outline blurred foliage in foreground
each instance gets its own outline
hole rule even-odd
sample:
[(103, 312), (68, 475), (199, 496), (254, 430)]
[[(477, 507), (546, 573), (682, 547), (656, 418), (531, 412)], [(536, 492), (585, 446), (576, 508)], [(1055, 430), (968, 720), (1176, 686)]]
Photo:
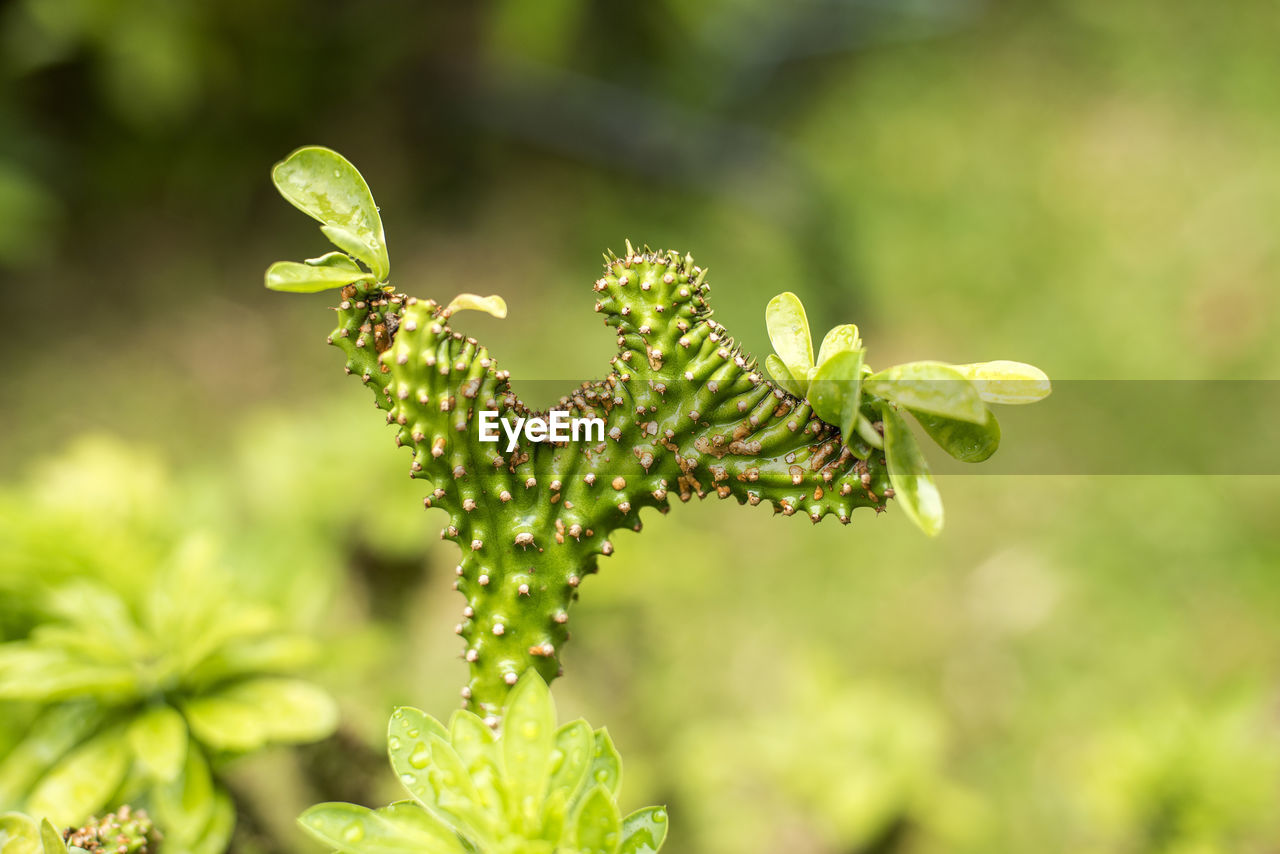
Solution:
[[(427, 295), (502, 292), (512, 305), (497, 357), (538, 376), (583, 379), (608, 357), (612, 340), (584, 299), (599, 248), (630, 239), (697, 251), (718, 282), (717, 316), (759, 355), (768, 352), (760, 311), (779, 289), (798, 292), (821, 327), (853, 315), (894, 361), (924, 350), (959, 363), (1015, 352), (1058, 378), (1272, 378), (1280, 361), (1280, 261), (1273, 224), (1280, 221), (1280, 25), (1270, 0), (1176, 6), (1151, 0), (1017, 2), (395, 3), (320, 8), (294, 0), (220, 3), (17, 0), (0, 7), (0, 263), (7, 265), (0, 412), (7, 518), (29, 519), (47, 571), (128, 586), (188, 538), (216, 544), (243, 597), (268, 603), (288, 627), (325, 645), (314, 679), (339, 700), (339, 732), (318, 746), (256, 753), (219, 766), (239, 810), (237, 852), (304, 847), (293, 817), (321, 799), (381, 804), (396, 796), (382, 757), (387, 711), (406, 702), (446, 717), (459, 675), (449, 549), (431, 545), (435, 528), (386, 433), (351, 398), (314, 334), (320, 306), (263, 294), (259, 275), (290, 233), (303, 253), (311, 230), (274, 202), (264, 165), (313, 140), (348, 151), (380, 188), (403, 284)], [(664, 852), (734, 852), (1269, 852), (1280, 838), (1276, 824), (1280, 486), (1273, 478), (949, 478), (950, 533), (922, 544), (900, 517), (788, 537), (762, 513), (757, 525), (712, 504), (649, 522), (645, 537), (624, 537), (578, 614), (558, 707), (608, 725), (628, 763), (628, 804), (668, 803), (676, 828)], [(4, 638), (27, 637), (36, 589), (23, 581), (0, 598)], [(0, 712), (0, 753), (21, 739), (33, 709), (10, 700)], [(153, 533), (124, 549), (114, 520), (132, 513)], [(66, 449), (87, 431), (129, 437), (123, 457), (109, 444)], [(90, 508), (68, 522), (41, 509), (73, 499)], [(550, 327), (567, 346), (550, 351), (534, 331)]]

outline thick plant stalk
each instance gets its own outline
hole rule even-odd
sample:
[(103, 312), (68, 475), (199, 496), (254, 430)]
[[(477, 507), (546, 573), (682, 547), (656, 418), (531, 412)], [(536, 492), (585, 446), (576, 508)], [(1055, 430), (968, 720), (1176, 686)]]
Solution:
[(783, 515), (805, 515), (815, 522), (831, 514), (845, 524), (858, 506), (880, 509), (891, 492), (881, 453), (861, 462), (844, 444), (838, 430), (813, 415), (811, 407), (762, 377), (754, 362), (710, 316), (704, 270), (676, 252), (634, 252), (629, 245), (625, 257), (607, 256), (604, 274), (595, 282), (596, 308), (617, 331), (618, 350), (608, 377), (575, 389), (551, 409), (605, 420), (605, 439), (596, 442), (534, 443), (522, 437), (509, 454), (505, 435), (496, 443), (479, 441), (478, 411), (493, 410), (508, 418), (540, 416), (522, 403), (483, 345), (450, 329), (448, 308), (359, 282), (344, 288), (332, 342), (347, 354), (347, 369), (374, 389), (377, 403), (399, 429), (398, 442), (413, 449), (411, 475), (429, 484), (425, 504), (450, 514), (442, 535), (461, 547), (456, 586), (467, 600), (459, 627), (472, 676), (462, 693), (467, 706), (496, 722), (509, 688), (532, 666), (549, 682), (560, 673), (559, 652), (568, 638), (568, 611), (582, 579), (596, 571), (597, 557), (613, 553), (610, 533), (621, 528), (640, 529), (640, 508), (669, 509), (670, 498), (734, 497), (741, 504), (768, 504)]

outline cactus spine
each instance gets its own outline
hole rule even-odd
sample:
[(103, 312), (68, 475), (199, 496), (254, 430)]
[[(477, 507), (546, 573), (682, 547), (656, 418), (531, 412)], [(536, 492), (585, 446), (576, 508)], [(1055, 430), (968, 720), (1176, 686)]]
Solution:
[(881, 508), (891, 492), (881, 455), (858, 459), (835, 428), (816, 417), (809, 406), (761, 376), (755, 363), (711, 316), (705, 270), (674, 251), (634, 251), (629, 242), (624, 257), (607, 254), (603, 275), (595, 281), (596, 308), (617, 331), (618, 350), (607, 378), (580, 386), (551, 407), (577, 417), (599, 417), (606, 422), (604, 441), (596, 443), (520, 443), (513, 452), (478, 439), (477, 410), (496, 410), (506, 417), (541, 416), (522, 403), (483, 345), (449, 328), (450, 308), (364, 281), (345, 286), (337, 312), (340, 323), (329, 339), (347, 354), (346, 369), (374, 389), (376, 402), (398, 428), (397, 442), (412, 448), (411, 476), (427, 483), (426, 507), (444, 509), (450, 517), (441, 535), (461, 548), (456, 585), (467, 601), (459, 627), (472, 675), (462, 692), (466, 705), (495, 723), (509, 688), (532, 666), (549, 682), (560, 673), (558, 653), (568, 638), (568, 611), (582, 579), (595, 571), (598, 557), (612, 554), (611, 532), (624, 528), (639, 530), (641, 507), (667, 512), (671, 495), (683, 501), (712, 494), (750, 505), (765, 503), (784, 515), (803, 514), (816, 523), (829, 514), (847, 524), (855, 507)]

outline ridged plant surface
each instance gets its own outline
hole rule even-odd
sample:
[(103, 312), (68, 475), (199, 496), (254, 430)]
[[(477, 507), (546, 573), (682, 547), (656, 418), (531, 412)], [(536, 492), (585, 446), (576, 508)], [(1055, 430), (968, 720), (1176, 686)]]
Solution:
[(353, 285), (342, 290), (338, 327), (329, 339), (347, 354), (347, 369), (375, 390), (377, 402), (412, 452), (411, 475), (429, 485), (425, 503), (450, 515), (442, 535), (461, 547), (456, 585), (467, 601), (458, 629), (472, 673), (462, 697), (482, 714), (496, 716), (509, 688), (530, 665), (549, 681), (559, 674), (558, 652), (568, 638), (568, 609), (583, 578), (596, 570), (597, 557), (612, 554), (611, 531), (640, 528), (642, 507), (668, 511), (670, 499), (715, 496), (819, 521), (830, 514), (846, 524), (857, 507), (881, 508), (890, 484), (880, 454), (861, 462), (846, 448), (837, 429), (813, 415), (810, 406), (762, 377), (754, 361), (711, 316), (705, 272), (686, 254), (647, 251), (608, 257), (603, 275), (595, 281), (596, 308), (617, 332), (618, 351), (604, 380), (581, 384), (552, 407), (572, 417), (604, 419), (602, 441), (529, 442), (522, 433), (511, 453), (504, 433), (496, 444), (479, 440), (478, 411), (494, 410), (507, 419), (548, 415), (525, 406), (484, 346), (449, 327), (450, 311), (435, 302)]

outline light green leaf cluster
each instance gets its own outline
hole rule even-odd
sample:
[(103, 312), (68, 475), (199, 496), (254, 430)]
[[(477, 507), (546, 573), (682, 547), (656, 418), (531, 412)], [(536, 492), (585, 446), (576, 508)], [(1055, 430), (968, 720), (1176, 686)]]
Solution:
[(271, 743), (309, 742), (328, 736), (337, 725), (336, 705), (325, 692), (295, 674), (316, 655), (315, 642), (282, 629), (280, 619), (266, 606), (240, 599), (217, 565), (218, 554), (199, 539), (185, 543), (143, 590), (113, 588), (105, 580), (83, 577), (52, 584), (42, 592), (37, 623), (25, 637), (0, 644), (0, 699), (35, 707), (34, 723), (0, 759), (0, 806), (46, 816), (60, 825), (75, 825), (117, 803), (144, 803), (167, 834), (166, 851), (221, 852), (235, 823), (232, 802), (211, 774), (211, 764), (224, 755), (252, 751)]
[(944, 518), (940, 496), (926, 460), (901, 412), (908, 411), (939, 446), (961, 462), (980, 462), (990, 457), (998, 447), (1001, 428), (986, 404), (1024, 404), (1038, 401), (1050, 394), (1050, 379), (1039, 368), (1019, 362), (1001, 361), (956, 365), (933, 361), (911, 362), (876, 372), (865, 363), (865, 350), (856, 325), (835, 326), (824, 338), (815, 363), (809, 324), (803, 305), (796, 295), (787, 291), (773, 298), (766, 309), (766, 325), (776, 353), (766, 357), (766, 369), (790, 395), (807, 399), (818, 417), (839, 427), (851, 452), (865, 460), (874, 449), (883, 449), (895, 497), (911, 520), (931, 537), (941, 530)]
[[(273, 168), (272, 180), (280, 194), (297, 208), (321, 223), (321, 232), (340, 250), (301, 262), (283, 261), (273, 264), (265, 274), (266, 287), (277, 291), (312, 293), (354, 285), (363, 290), (379, 288), (387, 281), (390, 271), (385, 235), (379, 212), (366, 181), (352, 163), (335, 151), (321, 146), (306, 146), (296, 150)], [(507, 312), (505, 301), (495, 294), (487, 297), (462, 292), (448, 304), (448, 313), (475, 309), (503, 319)]]
[(385, 281), (389, 274), (389, 259), (382, 222), (367, 183), (357, 169), (337, 152), (318, 146), (307, 146), (296, 150), (273, 168), (272, 179), (279, 192), (297, 208), (321, 223), (321, 232), (341, 250), (302, 262), (277, 262), (266, 272), (266, 286), (274, 290), (311, 293), (358, 283), (369, 286)]
[(377, 810), (344, 803), (327, 803), (310, 808), (299, 821), (314, 838), (345, 854), (399, 851), (444, 854), (651, 854), (660, 850), (667, 831), (667, 814), (661, 807), (644, 808), (623, 818), (616, 804), (621, 783), (621, 760), (605, 729), (594, 730), (582, 719), (557, 727), (555, 709), (547, 686), (535, 670), (528, 670), (511, 692), (504, 713), (501, 733), (495, 734), (480, 717), (460, 709), (446, 726), (417, 709), (399, 708), (392, 716), (388, 732), (388, 749), (392, 766), (411, 798)]

